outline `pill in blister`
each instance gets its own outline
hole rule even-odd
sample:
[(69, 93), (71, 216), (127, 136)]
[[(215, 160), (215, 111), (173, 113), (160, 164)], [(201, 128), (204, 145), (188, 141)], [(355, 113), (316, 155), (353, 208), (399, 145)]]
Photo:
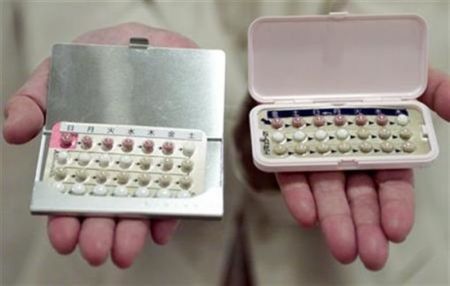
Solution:
[(346, 140), (349, 136), (350, 135), (348, 131), (345, 129), (339, 129), (336, 133), (336, 137), (340, 140)]
[(180, 187), (184, 189), (189, 189), (191, 187), (192, 183), (192, 178), (188, 176), (182, 176), (184, 177), (180, 178), (179, 183)]
[(356, 125), (360, 126), (364, 126), (367, 122), (367, 117), (363, 114), (359, 114), (355, 116), (355, 121)]
[(194, 164), (194, 162), (193, 161), (189, 159), (186, 159), (182, 161), (180, 166), (182, 171), (188, 173), (192, 171)]
[(330, 150), (330, 146), (328, 144), (324, 143), (321, 143), (317, 145), (316, 149), (319, 153), (323, 154), (329, 152)]
[(326, 121), (325, 117), (321, 115), (317, 115), (316, 116), (315, 115), (313, 119), (313, 123), (316, 127), (320, 127), (324, 125), (325, 125)]
[(394, 149), (394, 145), (392, 143), (388, 142), (382, 142), (380, 145), (382, 151), (386, 153), (391, 153)]
[(128, 189), (124, 186), (116, 186), (118, 187), (114, 188), (113, 193), (114, 196), (123, 197), (129, 196), (128, 195)]
[(301, 142), (305, 140), (307, 136), (306, 135), (304, 132), (300, 131), (296, 131), (293, 135), (293, 139), (298, 142)]
[(169, 190), (165, 189), (163, 189), (159, 190), (156, 194), (156, 197), (161, 198), (169, 198), (170, 196), (171, 195)]
[(344, 153), (346, 153), (350, 151), (351, 150), (351, 146), (350, 144), (346, 142), (343, 142), (339, 144), (338, 147), (339, 152)]
[(148, 197), (150, 195), (150, 191), (147, 188), (143, 187), (139, 187), (135, 192), (135, 196), (138, 197)]
[(182, 152), (184, 156), (190, 157), (194, 154), (195, 148), (195, 144), (191, 142), (188, 142), (184, 144), (182, 148)]
[(404, 129), (400, 130), (399, 135), (402, 139), (407, 140), (411, 138), (413, 134), (412, 133), (408, 128), (402, 128)]
[(148, 170), (150, 167), (151, 163), (151, 159), (146, 157), (139, 159), (139, 165), (142, 170)]
[(102, 154), (98, 159), (99, 166), (104, 168), (108, 166), (110, 162), (110, 157), (108, 155), (104, 154)]
[(391, 131), (389, 129), (385, 128), (381, 128), (378, 132), (378, 135), (381, 139), (385, 140), (389, 139), (391, 135)]
[(90, 154), (86, 153), (81, 153), (80, 155), (79, 153), (77, 160), (78, 158), (78, 163), (80, 166), (84, 166), (88, 165), (91, 159), (91, 158)]
[(370, 136), (370, 132), (365, 128), (359, 128), (357, 132), (357, 136), (361, 139), (365, 140), (366, 139)]
[(132, 163), (132, 158), (129, 156), (121, 156), (119, 162), (119, 166), (124, 169), (126, 169), (130, 167)]
[(76, 181), (81, 182), (85, 181), (87, 178), (87, 172), (84, 170), (77, 170), (75, 174)]
[(106, 137), (108, 138), (104, 138), (101, 143), (103, 151), (107, 151), (112, 149), (114, 144), (114, 140), (112, 138)]
[(106, 182), (108, 176), (106, 172), (102, 171), (98, 172), (97, 171), (96, 178), (97, 183), (102, 184)]
[(150, 176), (147, 174), (140, 174), (138, 178), (139, 185), (144, 186), (148, 185), (150, 181)]
[(302, 127), (305, 123), (304, 119), (302, 117), (298, 116), (294, 116), (291, 123), (293, 127), (298, 128)]
[(62, 193), (65, 191), (65, 185), (61, 182), (57, 182), (53, 184), (53, 187), (58, 191)]
[(403, 151), (408, 152), (406, 153), (411, 153), (415, 151), (416, 147), (412, 142), (405, 142), (402, 146)]
[(55, 180), (60, 181), (64, 179), (67, 175), (67, 171), (65, 169), (61, 168), (56, 168), (54, 172), (54, 176)]
[(68, 133), (64, 132), (66, 133), (61, 133), (60, 142), (60, 146), (63, 148), (69, 148), (72, 144), (73, 139), (73, 135), (70, 133)]
[(182, 191), (177, 192), (177, 198), (187, 198), (191, 197), (191, 196), (190, 192), (185, 190), (180, 190)]
[(316, 131), (314, 137), (315, 135), (316, 140), (321, 141), (325, 140), (328, 136), (327, 132), (321, 129), (320, 129)]
[(68, 160), (69, 156), (69, 154), (68, 153), (64, 151), (59, 151), (61, 152), (58, 152), (56, 156), (58, 164), (66, 164)]
[(364, 153), (368, 153), (373, 149), (372, 144), (371, 144), (368, 142), (362, 142), (359, 146), (360, 150)]
[(165, 155), (169, 155), (173, 153), (174, 149), (174, 144), (172, 142), (168, 141), (167, 141), (163, 143), (162, 147), (162, 151)]
[(152, 153), (154, 149), (154, 142), (151, 140), (147, 140), (143, 142), (142, 147), (142, 151), (147, 154)]
[(273, 133), (271, 137), (274, 142), (281, 143), (283, 140), (284, 142), (285, 137), (283, 133), (277, 131)]
[(309, 150), (308, 146), (304, 144), (297, 144), (294, 149), (295, 153), (298, 153), (296, 154), (302, 155), (308, 152)]
[(407, 115), (403, 114), (399, 114), (397, 117), (397, 123), (402, 126), (406, 126), (409, 122), (409, 117)]
[(283, 127), (284, 125), (284, 123), (282, 119), (278, 118), (275, 118), (271, 120), (271, 126), (275, 129), (279, 129)]
[(92, 137), (88, 136), (84, 136), (81, 140), (81, 147), (84, 149), (90, 149), (92, 146), (93, 142)]
[(106, 186), (102, 185), (98, 185), (94, 187), (92, 191), (92, 194), (98, 196), (105, 196), (107, 194), (108, 190)]
[(169, 186), (171, 182), (171, 177), (168, 175), (162, 175), (159, 179), (159, 186), (164, 188)]
[(284, 155), (287, 151), (287, 147), (285, 145), (281, 144), (278, 144), (273, 147), (273, 149), (274, 153), (278, 155)]
[(133, 148), (134, 142), (132, 139), (128, 138), (127, 138), (122, 141), (122, 151), (125, 152), (131, 152)]
[(163, 158), (161, 162), (161, 166), (162, 170), (167, 171), (168, 171), (172, 169), (174, 164), (173, 159), (169, 158)]
[(81, 195), (85, 193), (86, 189), (86, 187), (82, 184), (78, 183), (74, 183), (76, 184), (73, 184), (70, 190), (70, 192), (77, 195)]
[(128, 174), (124, 172), (119, 172), (121, 173), (118, 173), (117, 177), (117, 181), (118, 183), (123, 185), (127, 183), (129, 179), (129, 175)]
[(376, 123), (381, 126), (385, 126), (389, 121), (389, 120), (387, 116), (383, 114), (378, 114), (376, 118)]
[(339, 115), (341, 114), (334, 116), (334, 124), (337, 126), (343, 126), (346, 122), (346, 117), (343, 115)]

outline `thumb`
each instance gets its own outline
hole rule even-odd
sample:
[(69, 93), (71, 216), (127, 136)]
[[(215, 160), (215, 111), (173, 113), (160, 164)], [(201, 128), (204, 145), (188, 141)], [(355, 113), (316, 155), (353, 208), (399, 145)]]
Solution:
[(4, 112), (5, 118), (3, 129), (3, 135), (6, 141), (13, 144), (19, 144), (24, 143), (30, 140), (38, 134), (44, 123), (44, 116), (46, 108), (47, 85), (50, 66), (50, 60), (46, 59), (40, 64), (29, 79), (12, 97), (7, 104)]

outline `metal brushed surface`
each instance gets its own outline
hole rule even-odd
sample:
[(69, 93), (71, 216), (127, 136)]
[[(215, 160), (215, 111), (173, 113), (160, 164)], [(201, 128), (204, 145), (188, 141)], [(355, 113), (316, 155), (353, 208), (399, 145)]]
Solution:
[(49, 85), (46, 129), (48, 130), (58, 121), (65, 121), (153, 126), (202, 129), (209, 138), (223, 138), (225, 55), (219, 50), (185, 49), (158, 48), (138, 49), (121, 46), (112, 46), (65, 44), (58, 44), (53, 47), (51, 77)]

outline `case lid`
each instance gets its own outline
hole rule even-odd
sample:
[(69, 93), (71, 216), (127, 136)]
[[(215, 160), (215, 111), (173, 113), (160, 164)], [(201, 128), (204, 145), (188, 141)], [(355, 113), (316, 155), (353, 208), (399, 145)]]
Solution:
[(74, 44), (58, 44), (54, 46), (52, 56), (52, 66), (49, 85), (46, 129), (50, 130), (56, 122), (64, 121), (151, 126), (196, 129), (204, 131), (209, 138), (223, 138), (225, 60), (225, 54), (218, 50), (164, 48), (153, 48), (135, 40), (127, 46), (84, 45)]
[(427, 30), (425, 21), (417, 15), (351, 15), (345, 13), (335, 13), (326, 16), (273, 17), (259, 18), (252, 23), (248, 31), (249, 91), (254, 99), (260, 102), (294, 101), (377, 100), (413, 99), (421, 95), (427, 86)]

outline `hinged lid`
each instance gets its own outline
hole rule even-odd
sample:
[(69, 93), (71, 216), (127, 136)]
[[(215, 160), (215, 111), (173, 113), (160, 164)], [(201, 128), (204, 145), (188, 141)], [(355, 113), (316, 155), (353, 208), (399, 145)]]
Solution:
[(52, 56), (52, 66), (49, 85), (46, 129), (50, 130), (56, 122), (63, 121), (134, 125), (196, 129), (204, 131), (209, 138), (223, 138), (225, 59), (224, 52), (217, 50), (166, 48), (150, 48), (146, 39), (131, 39), (129, 46), (86, 45), (74, 44), (58, 44), (54, 46)]
[(324, 16), (282, 17), (269, 17), (256, 19), (250, 26), (248, 35), (249, 77), (249, 90), (253, 98), (260, 102), (297, 101), (364, 100), (368, 98), (383, 100), (413, 99), (421, 95), (426, 88), (427, 80), (427, 34), (426, 23), (421, 17), (414, 15), (349, 15), (345, 13), (337, 13)]

